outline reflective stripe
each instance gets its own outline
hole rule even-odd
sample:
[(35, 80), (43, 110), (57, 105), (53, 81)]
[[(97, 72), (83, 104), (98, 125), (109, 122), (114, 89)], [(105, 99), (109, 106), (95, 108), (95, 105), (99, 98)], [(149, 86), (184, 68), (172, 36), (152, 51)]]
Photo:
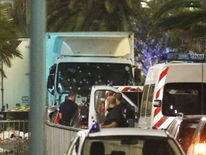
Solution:
[(154, 113), (155, 117), (161, 110), (161, 107), (160, 109), (159, 107), (155, 109)]
[(163, 116), (161, 112), (161, 109), (159, 107), (158, 110), (159, 108), (158, 112), (153, 119), (153, 124), (156, 124)]
[(164, 129), (168, 127), (170, 123), (174, 120), (175, 117), (168, 117), (167, 120), (164, 121), (160, 127), (159, 125), (159, 129)]
[(167, 75), (167, 74), (169, 67), (167, 67), (162, 71), (161, 75), (160, 73), (159, 81), (163, 79), (162, 78), (166, 75)]
[(115, 88), (122, 92), (131, 92), (129, 91), (135, 92), (133, 91), (139, 92), (143, 92), (143, 86), (114, 86), (114, 88)]
[[(155, 95), (155, 99), (158, 100), (162, 100), (163, 96), (163, 89), (165, 84), (166, 76), (168, 72), (169, 67), (165, 67), (167, 68), (164, 68), (159, 77), (158, 85), (157, 86), (157, 90)], [(168, 118), (167, 116), (163, 116), (161, 110), (161, 108), (159, 107), (154, 110), (153, 126), (154, 128), (158, 128), (164, 124)]]
[(156, 129), (160, 127), (168, 118), (169, 117), (164, 116), (163, 117), (162, 116), (160, 120), (159, 118), (159, 121), (155, 124), (154, 125), (154, 126)]

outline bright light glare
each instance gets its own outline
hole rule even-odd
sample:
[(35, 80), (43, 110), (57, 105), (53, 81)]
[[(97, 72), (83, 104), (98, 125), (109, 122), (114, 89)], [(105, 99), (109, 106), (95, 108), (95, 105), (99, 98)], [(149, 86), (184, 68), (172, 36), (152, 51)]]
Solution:
[(194, 151), (195, 155), (206, 155), (206, 143), (197, 143), (199, 144), (195, 144), (194, 149)]

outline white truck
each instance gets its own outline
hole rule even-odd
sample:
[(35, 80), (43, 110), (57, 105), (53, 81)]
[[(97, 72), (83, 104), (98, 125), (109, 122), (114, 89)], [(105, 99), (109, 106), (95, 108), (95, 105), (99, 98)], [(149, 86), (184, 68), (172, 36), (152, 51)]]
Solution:
[[(75, 90), (77, 93), (76, 103), (80, 105), (89, 100), (92, 86), (94, 85), (127, 86), (134, 86), (137, 79), (136, 72), (134, 66), (134, 51), (133, 47), (134, 41), (134, 37), (132, 33), (124, 32), (70, 32), (68, 33), (47, 33), (46, 36), (47, 67), (47, 71), (50, 68), (47, 85), (49, 94), (48, 95), (48, 104), (50, 107), (50, 111), (52, 111), (52, 105), (58, 105), (63, 102), (71, 89)], [(92, 121), (96, 121), (96, 116), (92, 115)], [(90, 107), (95, 105), (91, 102), (95, 99), (93, 98), (90, 102)], [(92, 112), (90, 109), (90, 113), (96, 113), (94, 106)], [(135, 105), (135, 109), (137, 109), (137, 105)], [(130, 101), (127, 102), (131, 103)]]
[(206, 99), (205, 93), (206, 89), (206, 63), (194, 63), (178, 62), (174, 63), (170, 63), (156, 64), (150, 68), (146, 78), (142, 97), (140, 113), (139, 126), (143, 128), (155, 128), (159, 129), (166, 128), (171, 123), (175, 116), (180, 115), (189, 115), (206, 114), (206, 107), (205, 103)]
[(12, 62), (12, 67), (7, 67), (5, 64), (3, 67), (7, 78), (1, 78), (1, 93), (0, 97), (1, 103), (1, 108), (3, 103), (5, 107), (4, 109), (7, 110), (15, 110), (19, 104), (19, 106), (28, 106), (30, 103), (29, 85), (30, 81), (29, 58), (30, 60), (30, 39), (28, 38), (19, 38), (18, 41), (19, 41), (19, 45), (17, 46), (17, 50), (19, 50), (23, 57), (23, 59), (17, 58), (12, 59), (11, 64)]

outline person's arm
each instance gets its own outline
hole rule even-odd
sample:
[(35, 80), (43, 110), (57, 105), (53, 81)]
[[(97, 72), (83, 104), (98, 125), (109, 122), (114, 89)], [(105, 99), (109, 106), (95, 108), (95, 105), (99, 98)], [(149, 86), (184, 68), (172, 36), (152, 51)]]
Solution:
[(62, 120), (62, 107), (60, 106), (58, 111), (59, 119)]
[(113, 122), (107, 125), (101, 124), (101, 128), (114, 128), (118, 126), (117, 122)]
[(59, 112), (59, 117), (61, 121), (62, 118), (62, 114), (63, 113)]

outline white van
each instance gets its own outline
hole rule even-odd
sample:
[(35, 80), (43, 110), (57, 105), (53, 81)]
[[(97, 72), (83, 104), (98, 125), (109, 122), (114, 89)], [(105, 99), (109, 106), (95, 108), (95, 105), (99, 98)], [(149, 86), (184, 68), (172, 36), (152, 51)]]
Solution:
[(142, 100), (141, 102), (141, 106), (139, 123), (139, 127), (146, 128), (157, 128), (155, 129), (165, 128), (169, 125), (174, 118), (174, 116), (181, 115), (206, 114), (206, 107), (204, 103), (206, 100), (206, 95), (204, 95), (206, 92), (206, 63), (184, 63), (178, 63), (158, 64), (151, 67), (147, 75), (144, 87)]

